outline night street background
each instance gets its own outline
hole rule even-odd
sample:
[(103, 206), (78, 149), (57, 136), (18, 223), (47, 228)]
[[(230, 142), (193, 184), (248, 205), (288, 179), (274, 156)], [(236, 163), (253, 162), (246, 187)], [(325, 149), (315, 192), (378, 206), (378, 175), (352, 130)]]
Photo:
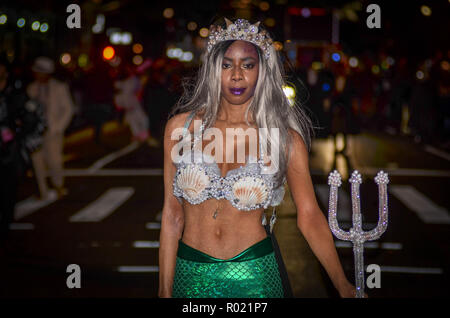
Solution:
[[(81, 6), (82, 29), (68, 29), (66, 23), (68, 1), (6, 1), (0, 3), (0, 64), (8, 64), (10, 86), (24, 94), (33, 77), (32, 66), (38, 56), (47, 56), (55, 62), (54, 77), (68, 85), (74, 106), (74, 114), (64, 134), (64, 185), (68, 193), (59, 197), (53, 188), (46, 198), (39, 197), (35, 168), (26, 154), (1, 168), (2, 174), (11, 167), (18, 170), (15, 206), (9, 230), (0, 248), (0, 298), (95, 297), (155, 298), (158, 291), (158, 255), (161, 214), (163, 203), (163, 159), (162, 138), (169, 111), (181, 95), (183, 77), (195, 75), (206, 41), (204, 29), (221, 17), (261, 20), (274, 37), (286, 67), (290, 86), (286, 89), (287, 98), (296, 98), (308, 111), (317, 126), (309, 161), (316, 198), (324, 214), (328, 216), (329, 187), (326, 179), (335, 168), (342, 175), (343, 183), (339, 190), (338, 218), (340, 227), (347, 230), (352, 226), (349, 176), (357, 169), (363, 178), (360, 192), (364, 229), (371, 230), (378, 221), (378, 189), (373, 177), (382, 169), (389, 175), (388, 193), (389, 225), (379, 240), (365, 243), (364, 265), (377, 264), (381, 269), (381, 289), (364, 289), (372, 298), (448, 298), (449, 269), (450, 181), (450, 1), (378, 1), (381, 11), (381, 29), (369, 29), (366, 24), (368, 1), (300, 1), (282, 0), (167, 1), (95, 0), (73, 1)], [(295, 297), (338, 298), (338, 293), (296, 226), (296, 211), (287, 185), (286, 196), (280, 208), (274, 231), (281, 249)], [(117, 82), (129, 78), (137, 79), (136, 96), (148, 121), (144, 134), (134, 134), (125, 117), (126, 109), (116, 102)], [(354, 283), (352, 244), (335, 239), (335, 244), (347, 277)], [(66, 269), (72, 263), (81, 267), (81, 288), (68, 289)], [(131, 43), (114, 43), (114, 32), (131, 34)], [(0, 181), (8, 191), (9, 180), (2, 175)], [(37, 30), (32, 29), (32, 21), (40, 21)]]

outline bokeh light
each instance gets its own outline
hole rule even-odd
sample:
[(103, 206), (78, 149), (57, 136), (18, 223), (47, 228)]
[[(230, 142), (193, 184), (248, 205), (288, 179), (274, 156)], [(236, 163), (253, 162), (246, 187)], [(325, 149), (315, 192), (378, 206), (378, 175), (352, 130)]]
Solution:
[(278, 51), (281, 51), (283, 48), (283, 44), (281, 42), (277, 41), (276, 40), (273, 44), (274, 48)]
[(31, 26), (32, 30), (37, 31), (40, 27), (40, 22), (38, 21), (34, 21)]
[(62, 65), (66, 65), (70, 63), (71, 61), (71, 55), (68, 53), (63, 53), (60, 58), (60, 62)]
[(339, 62), (341, 59), (341, 57), (339, 53), (333, 53), (332, 56), (332, 60), (335, 62)]
[(372, 73), (377, 74), (381, 73), (380, 72), (380, 67), (377, 65), (373, 65), (371, 69)]
[(78, 58), (78, 65), (83, 68), (84, 66), (85, 68), (88, 64), (88, 59), (89, 61), (88, 55), (83, 53), (84, 54), (80, 54), (80, 56)]
[(206, 38), (209, 34), (209, 30), (206, 28), (201, 28), (199, 31), (199, 35), (204, 38)]
[(324, 83), (322, 86), (322, 90), (326, 92), (327, 92), (328, 90), (329, 92), (331, 87), (329, 83)]
[(323, 64), (322, 63), (318, 61), (314, 61), (313, 63), (312, 61), (311, 68), (316, 71), (317, 71), (323, 68)]
[(311, 12), (309, 8), (302, 8), (301, 11), (301, 15), (306, 18), (309, 18), (307, 17), (311, 16)]
[(359, 63), (358, 59), (355, 57), (350, 57), (349, 61), (349, 65), (352, 67), (357, 67)]
[(416, 78), (420, 80), (424, 79), (425, 76), (423, 71), (419, 70), (416, 72)]
[(197, 23), (193, 21), (189, 22), (187, 25), (187, 29), (190, 31), (195, 31), (197, 28)]
[(269, 27), (274, 27), (276, 22), (275, 23), (275, 19), (271, 18), (267, 18), (266, 20), (265, 18), (264, 24)]
[(108, 46), (104, 48), (103, 53), (103, 58), (107, 60), (111, 60), (114, 56), (115, 55), (115, 51), (113, 47), (109, 46)]
[(267, 1), (263, 1), (261, 2), (260, 2), (259, 6), (260, 10), (265, 11), (269, 10), (270, 6), (268, 2)]
[(422, 5), (420, 9), (422, 14), (425, 16), (431, 16), (432, 12), (431, 8), (425, 5)]
[(24, 26), (26, 22), (27, 21), (23, 18), (19, 18), (17, 21), (17, 26), (20, 28), (24, 27)]
[(389, 65), (391, 66), (395, 64), (395, 62), (394, 58), (393, 58), (390, 56), (388, 56), (386, 60)]
[(172, 8), (166, 8), (165, 10), (164, 8), (163, 14), (164, 18), (170, 19), (171, 18), (174, 16), (174, 9)]
[(3, 15), (0, 15), (0, 24), (5, 24), (7, 21), (7, 16), (5, 14), (1, 14)]
[(136, 43), (132, 46), (132, 50), (135, 54), (139, 54), (143, 52), (143, 47), (140, 43)]
[(294, 103), (295, 98), (296, 94), (295, 89), (293, 86), (287, 85), (283, 85), (283, 91), (288, 100), (290, 105), (292, 106)]
[(44, 24), (41, 24), (40, 28), (40, 32), (44, 33), (48, 31), (49, 27), (47, 23), (42, 23)]
[(180, 58), (179, 59), (184, 62), (188, 62), (192, 61), (193, 57), (193, 53), (188, 51), (187, 52), (183, 52)]
[(133, 64), (138, 65), (142, 64), (143, 60), (142, 56), (138, 55), (135, 55), (132, 60), (133, 62)]

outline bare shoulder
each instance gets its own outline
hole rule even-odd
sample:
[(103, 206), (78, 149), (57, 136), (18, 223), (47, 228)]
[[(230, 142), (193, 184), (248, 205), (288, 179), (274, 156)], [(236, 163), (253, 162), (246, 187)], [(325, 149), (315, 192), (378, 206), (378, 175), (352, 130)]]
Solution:
[(308, 155), (308, 150), (303, 138), (300, 134), (300, 133), (295, 130), (289, 127), (288, 131), (290, 136), (290, 142), (289, 146), (291, 149), (291, 157), (295, 158), (297, 156), (303, 156)]
[(165, 134), (166, 136), (170, 136), (175, 129), (183, 127), (190, 113), (191, 112), (183, 112), (185, 113), (180, 113), (175, 115), (168, 120), (165, 127)]

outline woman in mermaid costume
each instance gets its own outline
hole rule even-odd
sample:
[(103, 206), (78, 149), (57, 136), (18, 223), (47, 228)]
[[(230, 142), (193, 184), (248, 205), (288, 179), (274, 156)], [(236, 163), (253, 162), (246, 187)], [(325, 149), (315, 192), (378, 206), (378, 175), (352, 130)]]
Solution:
[[(283, 200), (285, 183), (289, 185), (298, 213), (297, 224), (342, 297), (354, 297), (354, 288), (347, 280), (340, 264), (328, 224), (316, 201), (308, 167), (308, 154), (311, 145), (312, 123), (299, 104), (292, 105), (283, 93), (284, 71), (280, 58), (267, 31), (258, 22), (253, 24), (241, 18), (233, 22), (225, 18), (225, 22), (212, 25), (196, 83), (187, 90), (173, 109), (165, 128), (164, 147), (164, 182), (165, 192), (161, 226), (159, 258), (159, 297), (192, 298), (278, 298), (286, 296), (282, 280), (282, 269), (276, 257), (271, 233), (276, 219), (275, 207)], [(266, 220), (265, 210), (270, 206), (274, 208), (270, 221)]]

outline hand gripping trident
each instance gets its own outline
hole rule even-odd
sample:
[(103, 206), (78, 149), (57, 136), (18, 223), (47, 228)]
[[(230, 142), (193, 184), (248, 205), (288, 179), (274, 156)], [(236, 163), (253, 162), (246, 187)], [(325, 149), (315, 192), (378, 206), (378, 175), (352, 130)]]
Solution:
[(389, 181), (387, 173), (380, 170), (374, 180), (378, 184), (379, 194), (379, 218), (377, 226), (370, 231), (365, 232), (362, 230), (360, 204), (359, 188), (362, 181), (360, 173), (356, 170), (353, 172), (349, 182), (352, 183), (351, 189), (352, 203), (352, 217), (353, 225), (348, 232), (344, 231), (339, 228), (336, 214), (338, 194), (338, 188), (341, 184), (341, 177), (337, 170), (333, 170), (328, 177), (328, 183), (331, 187), (330, 191), (328, 219), (329, 225), (333, 233), (339, 240), (352, 241), (353, 245), (355, 268), (356, 292), (356, 298), (364, 298), (364, 263), (363, 258), (364, 242), (378, 239), (384, 233), (387, 228), (388, 220), (388, 207), (387, 184)]

